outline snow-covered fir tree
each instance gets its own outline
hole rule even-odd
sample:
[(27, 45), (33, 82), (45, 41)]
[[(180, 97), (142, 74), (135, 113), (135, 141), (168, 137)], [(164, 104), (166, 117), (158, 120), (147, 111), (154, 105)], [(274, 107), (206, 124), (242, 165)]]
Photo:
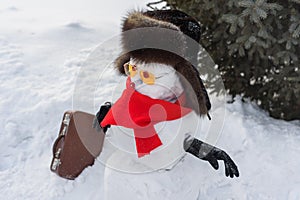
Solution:
[(300, 75), (299, 64), (300, 42), (300, 0), (165, 0), (167, 7), (182, 10), (197, 18), (202, 24), (202, 37), (200, 42), (213, 58), (222, 76), (226, 88), (232, 96), (241, 95), (244, 97), (249, 97), (257, 102), (261, 107), (269, 112), (271, 116), (288, 120), (296, 119), (300, 119)]

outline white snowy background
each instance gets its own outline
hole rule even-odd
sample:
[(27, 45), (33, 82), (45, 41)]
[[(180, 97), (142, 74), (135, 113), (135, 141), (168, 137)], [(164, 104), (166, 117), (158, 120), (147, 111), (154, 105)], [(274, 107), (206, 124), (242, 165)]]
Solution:
[[(51, 0), (46, 1), (32, 0), (0, 0), (0, 162), (0, 199), (10, 200), (39, 199), (45, 200), (68, 199), (85, 199), (100, 200), (104, 198), (104, 167), (100, 162), (96, 162), (94, 166), (88, 168), (74, 181), (65, 180), (50, 172), (49, 167), (52, 155), (51, 149), (53, 142), (57, 136), (61, 118), (64, 111), (72, 108), (72, 99), (76, 78), (80, 68), (88, 56), (97, 45), (120, 32), (120, 21), (127, 11), (136, 8), (145, 8), (146, 0), (119, 1), (115, 0), (108, 1), (84, 0)], [(227, 151), (238, 165), (241, 177), (232, 179), (225, 177), (224, 166), (220, 164), (220, 170), (216, 171), (207, 163), (188, 156), (171, 171), (167, 174), (154, 174), (148, 181), (141, 179), (136, 175), (130, 175), (141, 187), (133, 188), (127, 185), (126, 179), (120, 179), (118, 185), (113, 186), (118, 193), (118, 187), (126, 187), (133, 192), (137, 189), (136, 199), (169, 199), (173, 194), (178, 194), (178, 199), (182, 199), (180, 192), (190, 188), (191, 193), (197, 193), (196, 199), (247, 199), (252, 200), (279, 199), (300, 200), (300, 121), (287, 122), (273, 119), (251, 103), (242, 103), (239, 99), (235, 103), (226, 105), (226, 115), (222, 133), (216, 145)], [(115, 76), (107, 76), (107, 83), (114, 80)], [(170, 181), (177, 185), (170, 185)], [(118, 199), (123, 199), (121, 195)]]

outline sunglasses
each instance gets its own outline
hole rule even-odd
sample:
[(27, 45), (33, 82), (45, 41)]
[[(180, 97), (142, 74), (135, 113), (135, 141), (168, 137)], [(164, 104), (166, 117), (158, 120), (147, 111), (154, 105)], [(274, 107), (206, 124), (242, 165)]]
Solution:
[(131, 78), (135, 77), (138, 73), (143, 82), (148, 85), (152, 85), (155, 84), (155, 80), (158, 78), (162, 77), (163, 76), (158, 77), (154, 77), (156, 76), (150, 72), (142, 70), (138, 70), (137, 66), (127, 63), (126, 63), (123, 65), (124, 67), (125, 74)]

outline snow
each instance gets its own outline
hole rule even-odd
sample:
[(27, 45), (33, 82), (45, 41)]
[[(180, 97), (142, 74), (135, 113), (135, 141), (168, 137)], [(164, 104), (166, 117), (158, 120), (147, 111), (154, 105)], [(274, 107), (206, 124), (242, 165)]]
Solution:
[[(127, 191), (137, 199), (268, 199), (286, 199), (295, 200), (300, 199), (300, 183), (299, 162), (300, 144), (300, 121), (287, 122), (273, 119), (252, 103), (243, 103), (238, 99), (232, 104), (227, 104), (225, 109), (226, 113), (222, 133), (217, 142), (217, 146), (227, 151), (239, 167), (241, 177), (232, 179), (226, 178), (223, 164), (217, 172), (207, 163), (188, 155), (170, 171), (154, 172), (142, 175), (125, 174), (121, 175), (107, 168), (98, 160), (94, 166), (88, 168), (74, 181), (65, 180), (50, 172), (49, 167), (52, 155), (51, 148), (57, 134), (63, 112), (72, 108), (84, 108), (84, 105), (74, 105), (74, 90), (78, 75), (86, 60), (98, 45), (120, 31), (119, 22), (129, 9), (145, 7), (145, 1), (111, 1), (103, 3), (95, 0), (60, 1), (56, 0), (48, 1), (28, 0), (24, 1), (10, 0), (2, 0), (0, 4), (0, 122), (0, 199), (14, 200), (19, 199), (64, 199), (103, 199), (110, 195), (107, 191), (115, 191), (113, 199), (123, 199), (121, 191)], [(111, 75), (109, 70), (102, 77), (102, 82), (97, 89), (99, 94), (94, 105), (87, 106), (86, 111), (95, 112), (94, 106), (105, 101), (104, 94), (110, 94), (119, 80), (116, 74)], [(112, 49), (102, 49), (108, 60), (116, 54)], [(211, 116), (213, 117), (220, 111), (216, 108)]]

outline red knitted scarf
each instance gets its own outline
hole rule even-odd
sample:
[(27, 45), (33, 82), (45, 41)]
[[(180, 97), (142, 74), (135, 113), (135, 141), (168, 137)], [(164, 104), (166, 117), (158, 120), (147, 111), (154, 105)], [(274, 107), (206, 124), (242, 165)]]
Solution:
[(180, 106), (184, 103), (179, 100), (174, 103), (158, 99), (153, 99), (138, 92), (134, 88), (134, 84), (133, 86), (129, 77), (127, 80), (126, 87), (121, 96), (112, 107), (104, 119), (101, 123), (101, 127), (104, 127), (108, 125), (117, 125), (133, 129), (135, 138), (138, 157), (142, 157), (161, 145), (162, 143), (155, 130), (154, 126), (156, 123), (178, 119), (184, 116), (189, 113), (191, 109)]

